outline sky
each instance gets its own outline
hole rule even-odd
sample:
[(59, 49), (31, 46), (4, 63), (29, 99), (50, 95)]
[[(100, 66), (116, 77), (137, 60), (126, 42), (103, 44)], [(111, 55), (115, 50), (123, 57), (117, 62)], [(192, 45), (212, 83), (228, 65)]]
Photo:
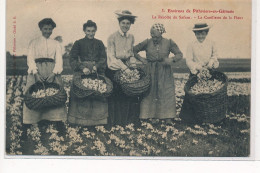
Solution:
[[(50, 17), (56, 22), (57, 26), (53, 31), (52, 38), (58, 36), (62, 36), (63, 40), (63, 46), (73, 42), (86, 36), (82, 30), (82, 26), (86, 21), (90, 19), (97, 23), (98, 28), (95, 38), (102, 40), (106, 47), (108, 37), (119, 29), (118, 22), (114, 13), (117, 10), (122, 10), (127, 9), (137, 16), (136, 22), (131, 27), (129, 32), (134, 35), (136, 44), (150, 37), (150, 29), (153, 24), (158, 22), (165, 25), (166, 32), (163, 37), (173, 39), (177, 44), (185, 56), (188, 43), (196, 39), (191, 29), (195, 23), (199, 23), (206, 22), (212, 26), (208, 35), (208, 39), (215, 41), (218, 49), (219, 58), (251, 58), (251, 0), (169, 0), (163, 0), (159, 1), (151, 0), (144, 0), (140, 1), (134, 0), (130, 1), (102, 0), (25, 0), (7, 0), (6, 33), (6, 49), (12, 54), (20, 55), (27, 54), (28, 45), (31, 40), (41, 35), (38, 25), (39, 21), (44, 18)], [(235, 13), (186, 13), (187, 10), (194, 10), (192, 9), (211, 10), (233, 10)], [(158, 17), (158, 15), (165, 16), (175, 16), (179, 19), (157, 19), (153, 19), (152, 16)], [(217, 17), (231, 16), (233, 19), (209, 19), (212, 16)], [(168, 9), (184, 11), (185, 13), (167, 13)], [(179, 16), (185, 16), (193, 18), (191, 19), (180, 19)], [(243, 17), (243, 19), (234, 19), (234, 16)], [(15, 53), (13, 50), (15, 41)], [(203, 19), (198, 19), (198, 16), (202, 17)], [(163, 8), (166, 12), (162, 12)], [(204, 19), (206, 15), (208, 19)], [(15, 21), (15, 28), (13, 27)]]

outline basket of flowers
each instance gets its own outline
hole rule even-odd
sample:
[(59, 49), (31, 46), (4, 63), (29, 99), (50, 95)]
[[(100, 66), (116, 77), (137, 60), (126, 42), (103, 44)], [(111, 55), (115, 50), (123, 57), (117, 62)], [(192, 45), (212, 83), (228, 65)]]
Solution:
[(224, 73), (217, 71), (211, 71), (204, 69), (196, 76), (190, 78), (185, 85), (184, 90), (186, 94), (186, 97), (191, 104), (193, 108), (194, 112), (194, 116), (196, 116), (197, 120), (202, 122), (209, 123), (213, 123), (218, 122), (225, 118), (227, 109), (227, 89), (228, 81), (227, 77)]
[(140, 68), (135, 68), (137, 69), (130, 69), (131, 71), (130, 73), (126, 73), (123, 71), (117, 71), (114, 76), (114, 80), (119, 83), (124, 93), (129, 96), (140, 96), (145, 94), (149, 91), (151, 83), (151, 77), (145, 73), (145, 71)]
[(111, 95), (112, 94), (113, 86), (113, 85), (110, 79), (102, 75), (91, 73), (93, 74), (86, 75), (79, 72), (80, 73), (76, 73), (73, 78), (72, 91), (78, 98), (83, 98), (90, 97), (94, 98), (101, 97), (107, 97)]
[(27, 107), (32, 110), (37, 110), (49, 107), (58, 107), (64, 105), (67, 99), (67, 95), (65, 89), (58, 84), (57, 83), (39, 82), (40, 81), (37, 82), (31, 86), (29, 88), (25, 94), (24, 100)]

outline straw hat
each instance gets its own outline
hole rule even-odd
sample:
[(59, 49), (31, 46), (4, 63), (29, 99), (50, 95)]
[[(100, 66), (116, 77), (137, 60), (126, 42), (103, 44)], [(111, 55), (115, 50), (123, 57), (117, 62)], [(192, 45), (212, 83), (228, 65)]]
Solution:
[(206, 23), (197, 23), (197, 25), (196, 23), (192, 29), (192, 31), (199, 31), (206, 30), (211, 28), (211, 25), (209, 25)]
[(118, 18), (127, 16), (128, 17), (136, 18), (137, 16), (132, 15), (132, 13), (130, 11), (126, 10), (121, 10), (123, 11), (119, 10), (114, 13), (118, 16)]

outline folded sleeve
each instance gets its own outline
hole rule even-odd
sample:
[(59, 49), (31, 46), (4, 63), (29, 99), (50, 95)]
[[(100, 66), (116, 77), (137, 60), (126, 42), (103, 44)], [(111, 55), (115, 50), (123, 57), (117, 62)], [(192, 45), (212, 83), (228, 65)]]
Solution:
[(121, 60), (116, 58), (116, 48), (115, 41), (113, 36), (111, 36), (108, 38), (107, 55), (107, 64), (109, 69), (114, 70), (125, 70), (127, 67)]
[(146, 51), (148, 42), (148, 39), (144, 40), (144, 41), (140, 43), (135, 46), (134, 45), (133, 51), (135, 58), (137, 58), (139, 60), (143, 58), (138, 54), (138, 53), (142, 51)]
[(62, 51), (62, 47), (60, 43), (58, 41), (56, 44), (55, 60), (55, 65), (53, 71), (54, 74), (60, 74), (63, 70), (63, 66)]
[(84, 65), (83, 67), (79, 61), (80, 46), (78, 41), (76, 41), (73, 45), (73, 46), (70, 52), (70, 57), (69, 59), (70, 65), (73, 71), (82, 71), (84, 67)]
[(37, 72), (37, 67), (35, 61), (34, 55), (35, 51), (35, 46), (33, 41), (31, 41), (28, 48), (27, 62), (28, 68), (28, 74), (36, 74)]
[(174, 55), (173, 61), (176, 62), (182, 59), (183, 58), (183, 54), (177, 45), (174, 41), (170, 39), (170, 53), (171, 51)]

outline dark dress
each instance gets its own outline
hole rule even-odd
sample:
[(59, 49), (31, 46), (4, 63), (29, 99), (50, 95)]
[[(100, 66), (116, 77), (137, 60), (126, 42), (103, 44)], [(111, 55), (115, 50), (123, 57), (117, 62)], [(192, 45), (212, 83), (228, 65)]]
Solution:
[(108, 99), (108, 109), (109, 113), (108, 124), (110, 126), (119, 125), (124, 126), (130, 123), (137, 124), (139, 123), (140, 105), (140, 98), (138, 97), (131, 97), (124, 94), (122, 90), (120, 85), (114, 81), (113, 82), (114, 75), (116, 71), (108, 69), (106, 71), (106, 76), (112, 80), (113, 84), (113, 93)]
[[(96, 125), (107, 124), (108, 110), (107, 99), (103, 98), (88, 98), (80, 99), (75, 96), (71, 89), (70, 94), (69, 104), (68, 117), (68, 122), (70, 123), (88, 126)], [(105, 70), (106, 66), (106, 54), (104, 45), (102, 41), (95, 39), (89, 39), (86, 37), (75, 42), (70, 53), (70, 65), (74, 72), (81, 72), (86, 67), (91, 70), (94, 65), (97, 67), (97, 70), (100, 75), (104, 75)]]

